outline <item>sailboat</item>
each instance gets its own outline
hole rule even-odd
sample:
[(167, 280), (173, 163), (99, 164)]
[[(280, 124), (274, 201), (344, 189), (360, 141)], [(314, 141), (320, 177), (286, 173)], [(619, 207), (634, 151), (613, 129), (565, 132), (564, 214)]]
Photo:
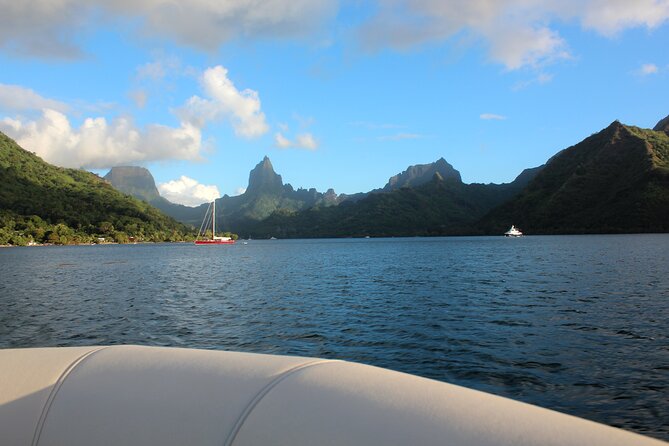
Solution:
[[(194, 243), (197, 245), (210, 245), (229, 244), (233, 244), (236, 242), (230, 237), (219, 237), (215, 235), (215, 199), (208, 208), (199, 231), (198, 232), (198, 236)], [(200, 239), (201, 236), (206, 237), (206, 233), (209, 225), (209, 217), (211, 217), (211, 238)]]

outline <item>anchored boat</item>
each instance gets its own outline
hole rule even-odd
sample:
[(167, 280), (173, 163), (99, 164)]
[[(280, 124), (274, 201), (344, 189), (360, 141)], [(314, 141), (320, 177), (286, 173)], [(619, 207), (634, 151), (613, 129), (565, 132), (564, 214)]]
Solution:
[[(206, 213), (200, 228), (197, 239), (195, 241), (195, 245), (210, 245), (233, 244), (236, 242), (230, 237), (222, 237), (216, 236), (215, 227), (215, 207), (216, 199), (209, 206)], [(209, 227), (209, 221), (211, 221), (211, 238), (205, 238), (201, 239), (200, 236), (205, 237)]]
[(523, 236), (523, 233), (517, 228), (513, 225), (512, 225), (510, 229), (506, 232), (503, 234), (507, 237), (519, 237)]

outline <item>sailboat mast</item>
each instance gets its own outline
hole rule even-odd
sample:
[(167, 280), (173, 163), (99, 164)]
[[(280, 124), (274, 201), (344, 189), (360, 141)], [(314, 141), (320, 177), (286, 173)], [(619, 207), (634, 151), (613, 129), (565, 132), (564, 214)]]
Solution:
[(215, 240), (215, 200), (213, 201), (212, 220), (212, 240)]

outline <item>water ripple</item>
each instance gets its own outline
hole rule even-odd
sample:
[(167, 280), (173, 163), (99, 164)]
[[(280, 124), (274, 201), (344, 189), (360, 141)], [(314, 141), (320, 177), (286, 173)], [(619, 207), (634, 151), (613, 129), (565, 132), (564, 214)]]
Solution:
[(669, 329), (669, 275), (669, 235), (529, 237), (520, 239), (474, 238), (260, 241), (225, 247), (199, 247), (183, 244), (0, 249), (0, 347), (59, 346), (130, 343), (249, 351), (346, 359), (376, 365), (491, 392), (669, 440)]

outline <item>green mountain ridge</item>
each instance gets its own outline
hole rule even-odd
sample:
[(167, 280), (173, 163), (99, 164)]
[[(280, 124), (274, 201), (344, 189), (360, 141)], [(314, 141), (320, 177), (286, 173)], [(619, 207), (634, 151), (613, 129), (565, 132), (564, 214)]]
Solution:
[(666, 133), (669, 133), (669, 116), (668, 116), (663, 119), (659, 121), (655, 127), (652, 129), (655, 131), (662, 131)]
[(669, 232), (669, 135), (663, 132), (624, 125), (616, 120), (605, 129), (558, 153), (549, 160), (544, 168), (517, 197), (485, 216), (478, 226), (484, 233), (498, 233), (511, 223), (518, 225), (528, 234)]
[(409, 167), (404, 171), (399, 174), (392, 176), (384, 187), (382, 191), (389, 191), (405, 187), (418, 187), (430, 181), (436, 173), (443, 179), (461, 182), (461, 175), (443, 157), (432, 163), (426, 164), (413, 165)]
[(106, 181), (91, 173), (81, 170), (61, 168), (49, 164), (34, 154), (23, 149), (12, 139), (0, 132), (0, 181), (2, 185), (0, 192), (0, 244), (25, 244), (30, 242), (63, 244), (96, 242), (99, 237), (119, 242), (134, 240), (161, 241), (182, 240), (192, 236), (191, 230), (142, 201), (119, 192)]
[[(462, 184), (460, 173), (442, 158), (433, 163), (413, 166), (391, 177), (383, 188), (351, 195), (338, 195), (331, 189), (324, 194), (312, 189), (294, 189), (275, 172), (269, 158), (265, 157), (249, 174), (249, 186), (244, 194), (233, 197), (225, 196), (217, 200), (217, 225), (223, 229), (254, 237), (318, 237), (501, 234), (513, 223), (529, 234), (651, 232), (669, 232), (669, 184), (667, 178), (669, 167), (669, 116), (650, 130), (624, 125), (618, 122), (551, 157), (545, 165), (523, 171), (511, 184)], [(201, 221), (206, 205), (194, 208), (172, 204), (161, 198), (166, 209), (154, 198), (153, 203), (175, 218), (195, 224)]]
[[(337, 194), (331, 189), (322, 194), (315, 189), (295, 189), (289, 184), (284, 184), (281, 176), (276, 173), (267, 156), (250, 171), (248, 186), (243, 194), (231, 197), (226, 195), (216, 200), (217, 212), (217, 226), (223, 230), (236, 232), (242, 230), (248, 225), (268, 217), (277, 210), (294, 212), (316, 206), (329, 206), (337, 203)], [(153, 178), (148, 170), (141, 168), (130, 169), (123, 167), (119, 173), (114, 172), (119, 168), (114, 167), (105, 177), (116, 188), (146, 201), (179, 221), (196, 226), (200, 224), (205, 214), (208, 204), (192, 207), (172, 203), (162, 197), (155, 195), (153, 191), (157, 191)]]
[(436, 170), (431, 180), (416, 187), (404, 187), (383, 193), (371, 193), (356, 202), (345, 201), (337, 206), (312, 208), (298, 212), (277, 211), (265, 220), (250, 225), (246, 229), (249, 235), (258, 238), (277, 237), (317, 237), (408, 236), (460, 235), (472, 233), (472, 225), (489, 210), (516, 195), (541, 168), (535, 168), (522, 172), (514, 182), (506, 184), (465, 184), (460, 179), (459, 173), (446, 179)]

